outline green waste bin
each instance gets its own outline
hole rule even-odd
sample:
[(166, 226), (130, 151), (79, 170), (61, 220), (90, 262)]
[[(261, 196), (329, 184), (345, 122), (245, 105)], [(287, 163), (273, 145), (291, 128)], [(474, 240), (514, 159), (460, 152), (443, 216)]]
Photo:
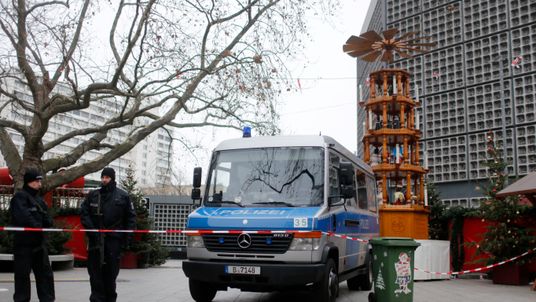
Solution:
[(374, 293), (369, 293), (369, 301), (374, 302), (387, 302), (394, 301), (398, 302), (407, 301), (413, 301), (414, 254), (416, 249), (420, 244), (410, 238), (388, 237), (371, 239), (373, 259), (373, 263)]

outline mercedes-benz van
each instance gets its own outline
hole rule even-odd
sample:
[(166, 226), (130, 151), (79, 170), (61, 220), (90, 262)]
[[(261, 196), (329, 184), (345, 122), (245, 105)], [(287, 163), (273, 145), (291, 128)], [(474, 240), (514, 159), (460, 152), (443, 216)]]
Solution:
[[(340, 281), (346, 281), (350, 290), (369, 290), (372, 285), (370, 248), (366, 240), (379, 234), (376, 182), (371, 168), (332, 138), (325, 136), (273, 136), (234, 139), (223, 141), (214, 150), (208, 171), (204, 195), (200, 195), (201, 169), (195, 168), (193, 198), (201, 201), (199, 206), (188, 218), (187, 229), (197, 231), (187, 234), (187, 259), (183, 263), (183, 271), (189, 279), (189, 286), (192, 297), (197, 301), (211, 301), (219, 290), (225, 290), (230, 287), (248, 291), (267, 291), (308, 288), (314, 292), (313, 297), (319, 301), (336, 301)], [(340, 237), (349, 236), (357, 240)]]

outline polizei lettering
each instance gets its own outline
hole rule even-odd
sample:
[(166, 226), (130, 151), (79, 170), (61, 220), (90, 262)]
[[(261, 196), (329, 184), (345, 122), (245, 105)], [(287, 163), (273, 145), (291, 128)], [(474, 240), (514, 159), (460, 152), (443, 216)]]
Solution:
[(268, 209), (239, 209), (233, 210), (226, 209), (222, 210), (218, 210), (213, 213), (215, 215), (283, 215), (287, 212), (286, 210)]

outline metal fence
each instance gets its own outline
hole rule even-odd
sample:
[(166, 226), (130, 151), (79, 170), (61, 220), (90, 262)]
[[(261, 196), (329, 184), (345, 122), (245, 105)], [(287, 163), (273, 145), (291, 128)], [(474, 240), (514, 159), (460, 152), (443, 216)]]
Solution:
[(9, 209), (10, 201), (13, 195), (13, 186), (0, 185), (0, 211), (6, 211)]
[[(149, 199), (150, 213), (154, 224), (153, 229), (158, 230), (178, 229), (182, 230), (186, 228), (188, 215), (194, 210), (190, 197), (182, 196), (164, 196), (154, 195), (145, 197)], [(183, 234), (159, 234), (162, 245), (173, 250), (183, 251), (186, 246), (186, 236)]]
[(80, 209), (82, 203), (86, 196), (89, 191), (88, 189), (68, 188), (58, 188), (52, 192), (52, 204), (55, 209), (59, 209), (63, 210), (70, 209)]

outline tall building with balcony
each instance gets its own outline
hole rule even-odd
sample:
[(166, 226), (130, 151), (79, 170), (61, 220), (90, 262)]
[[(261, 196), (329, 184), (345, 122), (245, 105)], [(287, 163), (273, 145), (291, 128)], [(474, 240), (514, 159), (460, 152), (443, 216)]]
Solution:
[[(486, 138), (488, 131), (492, 131), (500, 149), (505, 149), (508, 166), (508, 173), (512, 176), (522, 176), (536, 170), (536, 2), (528, 0), (372, 0), (361, 32), (372, 30), (379, 32), (392, 27), (398, 28), (402, 33), (417, 31), (424, 36), (431, 36), (437, 43), (436, 47), (423, 54), (417, 54), (408, 59), (395, 56), (395, 61), (387, 66), (380, 62), (370, 63), (357, 60), (357, 76), (363, 100), (368, 97), (366, 79), (370, 72), (384, 67), (403, 68), (412, 73), (412, 95), (421, 99), (422, 107), (419, 112), (422, 134), (421, 149), (426, 151), (429, 169), (428, 180), (436, 184), (446, 204), (473, 207), (479, 205), (488, 175), (485, 163), (486, 157)], [(358, 152), (362, 154), (363, 123), (358, 121)], [(359, 109), (358, 120), (365, 121), (363, 109)]]
[[(136, 178), (140, 187), (159, 187), (171, 184), (172, 167), (171, 163), (172, 157), (172, 143), (173, 129), (159, 129), (147, 137), (129, 152), (123, 156), (108, 164), (115, 169), (119, 181), (125, 179), (127, 170), (130, 166), (134, 169)], [(88, 109), (67, 112), (58, 115), (50, 121), (48, 130), (44, 138), (44, 143), (49, 142), (73, 130), (84, 128), (100, 126), (106, 121), (120, 112), (122, 108), (117, 102), (103, 100), (92, 104)], [(8, 104), (0, 113), (0, 117), (20, 122), (27, 125), (31, 124), (31, 117), (28, 111), (23, 110), (15, 103), (9, 103), (5, 97), (0, 96), (0, 109), (4, 104)], [(14, 78), (5, 78), (1, 84), (4, 90), (14, 93), (22, 100), (31, 103), (32, 99), (27, 87)], [(67, 153), (80, 144), (83, 137), (75, 137), (64, 142), (47, 151), (44, 155), (44, 159), (56, 157)], [(121, 142), (133, 128), (124, 127), (110, 131), (105, 143), (114, 144)], [(107, 150), (90, 150), (81, 157), (76, 164), (83, 164), (104, 154)], [(7, 129), (15, 144), (21, 155), (24, 148), (24, 139), (19, 133), (11, 129)], [(69, 85), (59, 83), (55, 89), (69, 94)], [(100, 180), (100, 171), (85, 176), (87, 180)], [(0, 153), (0, 167), (7, 165)]]
[(173, 153), (172, 148), (172, 133), (160, 128), (138, 144), (130, 153), (134, 166), (137, 180), (140, 187), (146, 188), (151, 187), (160, 188), (172, 185), (171, 181), (173, 173), (172, 166)]

